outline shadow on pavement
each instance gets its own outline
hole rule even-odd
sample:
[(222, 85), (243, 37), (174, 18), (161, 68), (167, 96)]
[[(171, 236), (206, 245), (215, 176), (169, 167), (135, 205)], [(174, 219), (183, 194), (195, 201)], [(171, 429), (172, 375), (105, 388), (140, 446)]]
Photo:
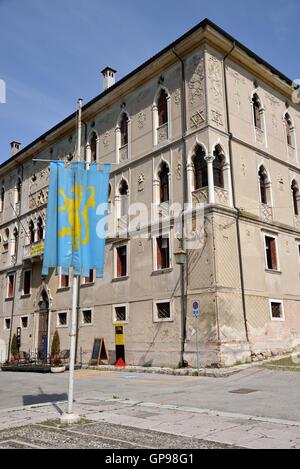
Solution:
[(39, 388), (40, 394), (38, 395), (24, 395), (23, 398), (23, 405), (26, 406), (41, 404), (52, 403), (53, 407), (60, 413), (58, 414), (63, 414), (63, 412), (59, 406), (58, 407), (57, 402), (62, 402), (68, 400), (68, 396), (66, 393), (58, 394), (45, 394), (42, 389), (41, 387)]

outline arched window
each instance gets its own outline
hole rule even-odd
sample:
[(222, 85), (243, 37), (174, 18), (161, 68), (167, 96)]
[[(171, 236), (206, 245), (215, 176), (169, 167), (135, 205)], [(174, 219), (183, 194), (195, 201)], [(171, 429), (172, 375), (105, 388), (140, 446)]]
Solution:
[(16, 188), (16, 204), (19, 204), (21, 200), (21, 194), (22, 182), (21, 178), (18, 178), (18, 180)]
[(224, 188), (224, 156), (220, 147), (221, 146), (217, 146), (214, 151), (214, 156), (215, 158), (213, 162), (214, 183), (215, 186), (220, 188)]
[(257, 129), (263, 130), (263, 126), (262, 111), (263, 111), (262, 107), (261, 102), (257, 94), (255, 93), (253, 96), (252, 100), (253, 108), (254, 124)]
[(12, 250), (11, 254), (14, 255), (18, 254), (17, 253), (18, 239), (18, 229), (16, 228), (14, 228), (13, 233), (13, 239)]
[(4, 208), (5, 192), (4, 186), (3, 188), (2, 186), (0, 197), (0, 212), (3, 212)]
[(208, 186), (208, 180), (207, 163), (205, 159), (205, 151), (203, 147), (201, 146), (197, 146), (195, 153), (195, 154), (192, 159), (194, 172), (194, 190), (198, 190), (200, 189)]
[(112, 212), (112, 201), (111, 197), (112, 193), (112, 188), (110, 183), (109, 182), (108, 193), (108, 214), (111, 214)]
[(286, 112), (284, 119), (285, 123), (286, 133), (287, 144), (292, 147), (294, 147), (294, 141), (293, 136), (294, 138), (293, 131), (293, 124), (290, 115), (287, 113)]
[(294, 213), (297, 217), (299, 214), (299, 202), (300, 198), (299, 189), (297, 182), (294, 180), (291, 187), (292, 191), (293, 201)]
[(128, 215), (128, 186), (127, 182), (123, 179), (120, 184), (119, 188), (120, 202), (120, 216), (123, 217)]
[(32, 220), (29, 223), (28, 227), (29, 231), (29, 240), (30, 244), (34, 244), (35, 240), (35, 235), (34, 224)]
[(8, 228), (6, 228), (3, 233), (3, 251), (6, 252), (8, 251), (9, 241), (10, 236), (10, 232)]
[(41, 217), (39, 217), (37, 223), (37, 241), (39, 242), (43, 240), (44, 238), (44, 233), (43, 222)]
[(128, 145), (128, 117), (126, 113), (124, 113), (121, 120), (120, 124), (121, 142), (121, 147)]
[(91, 162), (96, 162), (97, 160), (97, 136), (95, 132), (93, 132), (90, 142), (91, 154)]
[(168, 96), (165, 90), (163, 89), (162, 89), (159, 96), (158, 103), (158, 123), (159, 127), (160, 127), (168, 123)]
[(268, 176), (266, 171), (264, 167), (262, 165), (259, 170), (259, 177), (260, 195), (261, 203), (266, 205), (269, 203), (268, 196)]
[(161, 166), (159, 173), (158, 173), (160, 185), (160, 203), (168, 202), (170, 198), (169, 189), (169, 173), (170, 173), (168, 165), (164, 162)]

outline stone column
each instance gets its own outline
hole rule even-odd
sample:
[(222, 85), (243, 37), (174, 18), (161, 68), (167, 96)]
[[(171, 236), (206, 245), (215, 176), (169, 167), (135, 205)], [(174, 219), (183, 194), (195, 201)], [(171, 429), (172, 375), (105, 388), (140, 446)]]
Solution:
[(215, 158), (213, 155), (209, 155), (205, 157), (206, 163), (207, 161), (208, 181), (208, 203), (211, 204), (215, 204), (215, 196), (214, 185), (213, 166), (213, 162)]

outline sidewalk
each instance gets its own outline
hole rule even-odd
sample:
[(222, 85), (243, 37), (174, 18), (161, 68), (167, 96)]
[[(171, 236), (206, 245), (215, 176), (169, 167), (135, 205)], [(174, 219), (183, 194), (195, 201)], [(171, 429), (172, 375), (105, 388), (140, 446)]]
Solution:
[[(196, 439), (202, 440), (247, 448), (268, 449), (300, 449), (300, 422), (296, 422), (273, 419), (262, 418), (251, 416), (212, 411), (207, 409), (196, 409), (191, 407), (164, 405), (130, 400), (87, 398), (76, 401), (75, 406), (76, 413), (90, 422), (130, 427), (136, 429), (158, 432)], [(59, 418), (61, 414), (66, 408), (66, 402), (31, 406), (0, 411), (0, 431), (9, 430), (18, 427), (36, 424)], [(0, 432), (0, 443), (3, 436)]]

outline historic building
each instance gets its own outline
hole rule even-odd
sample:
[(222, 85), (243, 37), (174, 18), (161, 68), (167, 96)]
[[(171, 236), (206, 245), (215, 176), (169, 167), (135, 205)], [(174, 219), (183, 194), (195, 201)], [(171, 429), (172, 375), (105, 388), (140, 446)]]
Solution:
[[(251, 356), (274, 354), (294, 349), (300, 341), (300, 212), (300, 107), (296, 103), (298, 96), (289, 79), (207, 19), (119, 82), (115, 82), (116, 72), (109, 67), (103, 71), (105, 91), (83, 107), (81, 160), (113, 163), (110, 182), (109, 233), (106, 250), (105, 279), (96, 281), (93, 271), (88, 278), (82, 278), (78, 302), (78, 333), (77, 360), (85, 363), (90, 360), (94, 338), (104, 338), (113, 362), (115, 354), (115, 323), (125, 324), (125, 360), (130, 364), (177, 366), (183, 360), (193, 367), (197, 362), (197, 351), (200, 365), (224, 364), (228, 365), (249, 360)], [(48, 159), (71, 161), (76, 151), (76, 112), (22, 150), (18, 142), (12, 142), (12, 156), (0, 166), (0, 359), (5, 360), (12, 335), (21, 327), (21, 351), (32, 352), (49, 349), (55, 329), (59, 330), (62, 349), (68, 349), (72, 282), (67, 275), (41, 277), (49, 172)], [(178, 230), (172, 205), (189, 203), (194, 206), (193, 221), (198, 209), (196, 204), (204, 204), (204, 225), (198, 234), (202, 240), (198, 248), (191, 248)], [(143, 224), (135, 223), (131, 210), (132, 204), (143, 204), (157, 214), (155, 221)], [(187, 253), (185, 265), (176, 265), (174, 253), (183, 246)], [(193, 317), (193, 302), (200, 302), (200, 318)]]

